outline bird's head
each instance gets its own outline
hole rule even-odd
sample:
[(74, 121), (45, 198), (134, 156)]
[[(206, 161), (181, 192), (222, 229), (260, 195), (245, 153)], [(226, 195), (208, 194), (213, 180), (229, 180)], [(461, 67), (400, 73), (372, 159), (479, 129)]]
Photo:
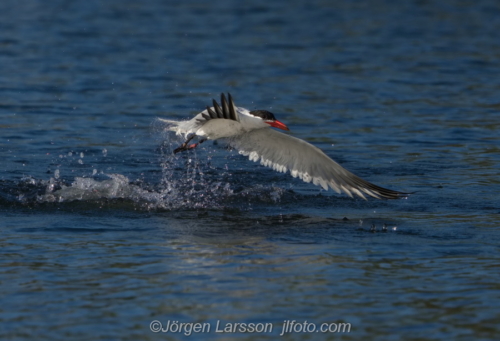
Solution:
[(288, 131), (289, 129), (286, 125), (279, 121), (275, 118), (274, 114), (266, 110), (255, 110), (248, 112), (254, 117), (262, 119), (263, 121), (273, 127), (284, 130)]

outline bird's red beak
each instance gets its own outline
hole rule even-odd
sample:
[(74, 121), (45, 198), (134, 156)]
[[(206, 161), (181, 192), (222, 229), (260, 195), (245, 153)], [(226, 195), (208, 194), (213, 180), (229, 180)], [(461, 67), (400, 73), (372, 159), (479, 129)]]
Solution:
[(266, 123), (273, 127), (284, 130), (289, 131), (289, 129), (286, 125), (281, 122), (277, 120), (273, 121), (266, 121)]

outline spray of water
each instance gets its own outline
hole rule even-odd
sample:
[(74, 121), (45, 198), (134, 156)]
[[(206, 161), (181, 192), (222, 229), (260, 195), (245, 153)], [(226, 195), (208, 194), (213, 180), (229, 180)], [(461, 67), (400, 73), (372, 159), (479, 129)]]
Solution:
[[(102, 171), (95, 167), (87, 176), (78, 176), (71, 178), (58, 166), (48, 180), (38, 180), (28, 176), (23, 178), (12, 192), (16, 202), (26, 204), (82, 202), (86, 203), (120, 200), (130, 202), (137, 208), (146, 210), (219, 209), (237, 206), (241, 209), (250, 209), (254, 201), (278, 202), (284, 193), (283, 189), (256, 184), (242, 187), (233, 185), (233, 174), (225, 167), (212, 165), (212, 159), (222, 153), (226, 155), (227, 151), (221, 151), (209, 145), (199, 152), (195, 150), (188, 153), (174, 155), (172, 151), (179, 143), (178, 138), (163, 135), (158, 151), (158, 171), (156, 179), (140, 180), (131, 181), (130, 177), (122, 174)], [(60, 155), (58, 160), (67, 160), (68, 164), (82, 164), (81, 159), (88, 156), (81, 152), (70, 152), (65, 155)], [(99, 157), (106, 158), (110, 153), (104, 148)]]

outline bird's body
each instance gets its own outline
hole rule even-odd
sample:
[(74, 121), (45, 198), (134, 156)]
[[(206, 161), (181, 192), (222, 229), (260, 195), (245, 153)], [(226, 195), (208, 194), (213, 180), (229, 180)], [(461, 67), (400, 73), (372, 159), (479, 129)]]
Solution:
[[(222, 109), (214, 99), (214, 106), (202, 111), (189, 121), (183, 121), (161, 120), (169, 124), (169, 130), (175, 131), (177, 135), (182, 135), (188, 140), (173, 152), (178, 152), (194, 148), (200, 143), (206, 140), (215, 140), (223, 138), (234, 148), (253, 161), (259, 161), (263, 165), (280, 172), (290, 172), (293, 177), (298, 177), (306, 182), (311, 182), (325, 189), (332, 188), (338, 193), (344, 192), (350, 196), (354, 194), (366, 199), (365, 194), (377, 198), (395, 199), (407, 196), (407, 193), (398, 192), (377, 186), (358, 177), (345, 169), (329, 157), (318, 148), (303, 140), (281, 133), (269, 128), (274, 127), (284, 130), (288, 130), (287, 126), (275, 119), (273, 114), (264, 110), (250, 111), (244, 108), (236, 107), (229, 94), (229, 104), (222, 93), (221, 97)], [(189, 141), (197, 136), (201, 139), (199, 143), (188, 145)]]
[[(182, 135), (186, 138), (188, 135), (193, 134), (211, 140), (230, 137), (239, 135), (256, 129), (269, 128), (269, 125), (264, 122), (262, 118), (251, 115), (249, 110), (241, 107), (234, 107), (236, 119), (226, 118), (211, 118), (208, 111), (210, 109), (215, 112), (215, 106), (202, 111), (192, 119), (187, 121), (176, 121), (161, 119), (160, 120), (170, 124), (170, 130), (175, 131), (177, 135)], [(210, 118), (207, 120), (207, 114)]]

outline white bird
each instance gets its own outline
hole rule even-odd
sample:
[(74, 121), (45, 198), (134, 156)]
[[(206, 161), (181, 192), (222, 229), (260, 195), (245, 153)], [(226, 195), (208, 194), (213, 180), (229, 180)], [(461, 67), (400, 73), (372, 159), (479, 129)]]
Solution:
[[(208, 107), (189, 121), (160, 120), (169, 124), (168, 130), (174, 131), (178, 135), (182, 135), (187, 139), (180, 147), (174, 150), (175, 153), (195, 148), (201, 143), (207, 140), (225, 139), (230, 146), (238, 150), (240, 154), (247, 156), (251, 160), (256, 162), (260, 160), (261, 164), (283, 173), (290, 172), (293, 177), (298, 177), (307, 183), (312, 182), (326, 190), (330, 187), (338, 193), (344, 192), (351, 197), (355, 194), (366, 200), (365, 194), (376, 198), (395, 199), (405, 197), (411, 193), (405, 193), (383, 188), (366, 181), (353, 174), (338, 164), (318, 148), (305, 141), (274, 130), (269, 127), (289, 130), (287, 126), (275, 118), (274, 114), (265, 110), (256, 110), (250, 111), (241, 107), (236, 107), (230, 94), (227, 101), (225, 95), (221, 94), (221, 106), (213, 99), (213, 107)], [(198, 143), (188, 144), (195, 136), (200, 138)]]

